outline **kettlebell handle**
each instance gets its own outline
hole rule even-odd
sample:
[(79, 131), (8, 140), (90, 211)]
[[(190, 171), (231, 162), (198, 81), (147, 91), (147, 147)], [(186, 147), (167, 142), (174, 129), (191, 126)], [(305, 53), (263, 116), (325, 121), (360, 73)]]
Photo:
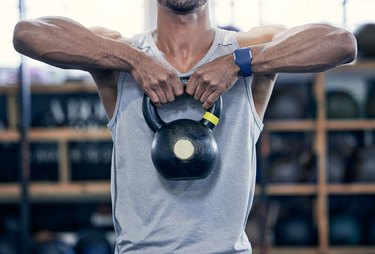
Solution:
[[(160, 128), (166, 124), (161, 118), (156, 108), (152, 102), (148, 95), (144, 94), (142, 105), (142, 109), (145, 120), (148, 125), (153, 131), (153, 132), (157, 132)], [(211, 131), (217, 124), (221, 115), (222, 109), (222, 97), (220, 96), (214, 104), (205, 112), (200, 121), (203, 125), (207, 126)]]

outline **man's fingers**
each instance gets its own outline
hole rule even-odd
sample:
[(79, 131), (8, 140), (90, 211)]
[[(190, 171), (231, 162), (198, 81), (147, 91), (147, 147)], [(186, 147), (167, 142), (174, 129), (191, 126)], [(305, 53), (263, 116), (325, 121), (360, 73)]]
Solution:
[(210, 95), (203, 103), (203, 108), (207, 110), (214, 104), (219, 97), (219, 94), (215, 92), (215, 93), (210, 94)]
[(183, 94), (184, 93), (184, 89), (182, 81), (176, 76), (176, 77), (172, 82), (171, 87), (172, 85), (172, 90), (174, 94), (174, 96), (179, 96)]
[(150, 90), (151, 91), (146, 92), (149, 97), (154, 105), (156, 106), (160, 106), (161, 105), (160, 100), (156, 93), (154, 91)]
[(198, 84), (197, 81), (198, 81), (195, 74), (194, 72), (188, 81), (185, 88), (185, 92), (189, 95), (192, 96), (194, 95)]
[(167, 96), (166, 95), (163, 89), (161, 89), (158, 87), (155, 91), (155, 92), (158, 97), (161, 104), (164, 104), (168, 102)]
[(162, 86), (162, 91), (163, 91), (167, 100), (167, 102), (171, 102), (174, 101), (175, 97), (175, 96), (172, 85), (170, 84), (166, 84), (163, 88)]
[(208, 89), (206, 89), (200, 98), (200, 101), (203, 103), (207, 100), (212, 93), (213, 92)]
[(193, 96), (195, 100), (199, 100), (202, 101), (201, 98), (203, 94), (206, 90), (206, 87), (201, 83), (199, 84), (198, 85)]
[(193, 73), (186, 86), (186, 90), (185, 88), (186, 93), (190, 95), (196, 100), (200, 100), (201, 97), (205, 90), (204, 84), (199, 75)]

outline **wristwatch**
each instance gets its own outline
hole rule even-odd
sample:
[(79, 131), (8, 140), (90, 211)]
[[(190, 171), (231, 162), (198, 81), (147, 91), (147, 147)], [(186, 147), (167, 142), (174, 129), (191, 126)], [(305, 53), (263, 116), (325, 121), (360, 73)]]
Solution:
[(239, 75), (245, 77), (251, 76), (252, 74), (251, 61), (252, 63), (252, 56), (251, 51), (249, 47), (243, 47), (245, 48), (240, 48), (235, 50), (233, 54), (235, 63), (239, 66), (240, 70)]

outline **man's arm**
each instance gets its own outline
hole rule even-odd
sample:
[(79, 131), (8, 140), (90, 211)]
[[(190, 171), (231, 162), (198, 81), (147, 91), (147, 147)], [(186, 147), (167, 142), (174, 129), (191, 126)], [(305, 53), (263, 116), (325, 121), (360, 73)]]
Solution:
[(322, 72), (337, 66), (343, 64), (353, 61), (357, 55), (356, 39), (352, 34), (345, 30), (327, 25), (312, 24), (296, 27), (288, 30), (283, 34), (268, 43), (258, 45), (250, 46), (252, 52), (254, 56), (252, 63), (253, 73), (264, 74), (283, 72), (291, 73), (314, 72)]
[(179, 95), (183, 92), (181, 83), (174, 71), (167, 68), (142, 52), (121, 40), (116, 40), (104, 35), (98, 35), (93, 27), (93, 31), (70, 19), (61, 17), (44, 17), (37, 19), (20, 21), (16, 26), (14, 32), (13, 43), (16, 50), (21, 53), (37, 60), (62, 68), (83, 70), (98, 74), (97, 76), (111, 76), (113, 71), (123, 71), (131, 73), (145, 91), (156, 105), (174, 100), (175, 95)]
[[(254, 45), (248, 44), (255, 40), (251, 38), (250, 32), (241, 35), (239, 42), (241, 47), (250, 47), (253, 55), (252, 66), (254, 77), (258, 74), (262, 74), (273, 75), (279, 72), (287, 72), (291, 73), (304, 72), (319, 72), (327, 70), (341, 64), (347, 63), (353, 61), (356, 55), (356, 41), (354, 36), (350, 33), (342, 29), (326, 25), (311, 24), (298, 27), (285, 31), (275, 31), (274, 36), (264, 35), (269, 33), (259, 33), (259, 41), (266, 40), (271, 38), (271, 41)], [(235, 82), (238, 78), (239, 68), (234, 62), (232, 54), (228, 54), (218, 58), (200, 68), (194, 73), (186, 91), (197, 99), (201, 100), (205, 108), (210, 107), (219, 96), (227, 91)], [(270, 94), (269, 89), (263, 88), (264, 92)], [(266, 76), (272, 81), (272, 76)], [(261, 112), (265, 110), (262, 109), (257, 112)]]
[[(254, 102), (255, 108), (260, 119), (264, 120), (263, 119), (269, 100), (271, 96), (274, 85), (276, 81), (277, 74), (273, 73), (274, 74), (254, 74), (251, 88)], [(256, 27), (247, 32), (237, 34), (237, 40), (239, 43), (240, 47), (246, 47), (252, 45), (258, 45), (262, 44), (267, 43), (274, 40), (278, 37), (284, 34), (287, 30), (285, 27), (277, 25), (268, 25)]]
[(63, 68), (71, 69), (90, 70), (117, 69), (130, 72), (134, 64), (132, 60), (136, 58), (138, 54), (135, 49), (119, 42), (103, 36), (99, 36), (91, 30), (72, 20), (62, 17), (43, 17), (38, 19), (21, 21), (15, 26), (13, 41), (14, 46), (17, 51), (30, 57), (48, 64)]

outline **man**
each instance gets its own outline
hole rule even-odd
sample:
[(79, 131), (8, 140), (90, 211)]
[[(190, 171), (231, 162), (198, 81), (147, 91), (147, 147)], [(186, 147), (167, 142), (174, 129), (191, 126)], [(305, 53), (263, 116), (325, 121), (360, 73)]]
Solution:
[[(265, 26), (238, 33), (221, 30), (210, 25), (208, 0), (158, 0), (157, 28), (127, 40), (114, 31), (98, 28), (88, 29), (69, 19), (57, 17), (48, 17), (18, 22), (14, 34), (14, 46), (20, 53), (61, 68), (73, 68), (89, 71), (95, 80), (98, 91), (110, 121), (108, 125), (111, 131), (114, 144), (112, 170), (112, 195), (114, 223), (117, 239), (115, 253), (251, 253), (251, 246), (244, 231), (254, 194), (256, 162), (255, 145), (263, 126), (262, 119), (278, 72), (319, 72), (353, 60), (356, 54), (356, 42), (353, 35), (344, 30), (326, 25), (305, 25), (288, 30), (275, 26)], [(166, 122), (179, 118), (200, 118), (203, 108), (208, 109), (220, 95), (223, 100), (223, 112), (219, 124), (214, 130), (219, 149), (219, 159), (212, 173), (206, 179), (190, 181), (167, 181), (157, 173), (149, 156), (153, 134), (142, 116), (142, 99), (144, 92), (149, 96)], [(185, 87), (179, 77), (191, 77)], [(180, 96), (184, 93), (194, 97)]]

